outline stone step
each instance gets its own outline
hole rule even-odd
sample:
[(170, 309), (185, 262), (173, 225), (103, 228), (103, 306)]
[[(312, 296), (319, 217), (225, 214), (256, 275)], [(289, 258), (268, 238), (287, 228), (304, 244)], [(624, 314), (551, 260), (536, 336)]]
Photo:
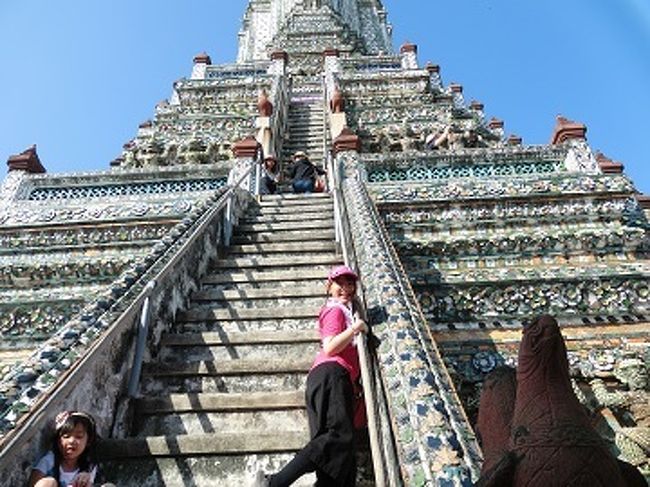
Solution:
[(308, 429), (306, 411), (296, 408), (285, 410), (245, 411), (223, 412), (209, 412), (205, 411), (137, 416), (137, 430), (130, 436), (137, 437), (149, 437), (163, 435), (192, 435), (216, 432), (222, 433), (237, 432), (244, 434), (248, 431), (277, 431), (281, 434), (287, 431), (303, 431)]
[(289, 133), (291, 136), (287, 143), (292, 143), (295, 139), (296, 130), (302, 129), (302, 133), (311, 130), (323, 132), (324, 120), (323, 116), (316, 114), (306, 113), (299, 116), (289, 116), (288, 125)]
[(213, 301), (224, 300), (232, 302), (247, 300), (284, 299), (315, 297), (321, 297), (325, 296), (325, 290), (323, 285), (313, 282), (297, 284), (292, 282), (292, 284), (288, 286), (258, 289), (233, 289), (229, 290), (219, 289), (203, 289), (192, 293), (192, 301)]
[(333, 201), (331, 195), (326, 193), (311, 193), (309, 194), (282, 194), (266, 195), (262, 196), (262, 201), (259, 206), (264, 206), (264, 202), (275, 201), (279, 200), (286, 202), (292, 202), (296, 204), (302, 204), (321, 203), (325, 200)]
[(291, 137), (282, 148), (294, 146), (295, 147), (299, 141), (300, 142), (307, 140), (313, 140), (318, 138), (322, 142), (324, 133), (323, 128), (323, 122), (316, 123), (310, 122), (306, 122), (293, 127), (289, 126), (289, 130)]
[[(255, 283), (259, 285), (268, 282), (311, 280), (317, 280), (324, 281), (327, 276), (327, 270), (308, 268), (301, 268), (289, 271), (276, 270), (272, 271), (249, 271), (243, 272), (239, 271), (225, 271), (207, 275), (202, 281), (205, 284), (234, 284), (238, 283), (245, 284), (250, 284)], [(342, 263), (341, 258), (336, 264)]]
[(275, 208), (270, 208), (271, 211), (265, 211), (257, 213), (250, 213), (245, 215), (240, 221), (240, 225), (269, 224), (275, 224), (282, 225), (290, 223), (292, 224), (316, 220), (327, 221), (334, 220), (333, 207), (313, 209), (310, 207), (304, 207), (304, 211), (300, 211), (301, 207), (295, 206), (288, 209), (281, 207), (284, 210), (276, 213)]
[(297, 134), (295, 129), (288, 129), (291, 133), (291, 139), (287, 141), (283, 147), (283, 149), (290, 148), (295, 148), (306, 142), (310, 142), (314, 144), (318, 142), (323, 143), (323, 137), (324, 133), (322, 124), (316, 125), (314, 124), (310, 126), (301, 125), (301, 129)]
[(243, 321), (290, 318), (288, 319), (315, 318), (318, 316), (319, 309), (312, 306), (306, 306), (304, 307), (285, 307), (263, 308), (241, 308), (237, 309), (229, 308), (195, 308), (179, 313), (178, 321), (183, 322), (197, 322), (237, 320)]
[(304, 118), (297, 120), (290, 120), (288, 129), (289, 133), (289, 139), (285, 142), (285, 146), (297, 145), (296, 144), (297, 139), (301, 141), (319, 136), (322, 141), (323, 140), (324, 130), (323, 132), (324, 124), (322, 119), (312, 118)]
[(323, 219), (314, 219), (307, 221), (285, 222), (272, 224), (272, 223), (243, 224), (237, 226), (236, 233), (239, 235), (247, 233), (260, 232), (284, 231), (316, 229), (314, 230), (334, 228), (334, 223), (333, 218), (325, 218)]
[[(269, 200), (264, 197), (258, 207), (251, 208), (244, 214), (243, 218), (266, 217), (271, 216), (286, 217), (290, 217), (306, 213), (311, 215), (324, 214), (332, 214), (334, 207), (333, 202), (330, 198), (301, 203), (296, 200)], [(285, 183), (281, 183), (280, 187), (284, 184), (291, 186), (291, 180), (287, 179)], [(284, 195), (293, 194), (291, 189), (289, 193), (278, 193)], [(328, 194), (326, 193), (315, 193), (318, 194)]]
[[(315, 203), (308, 201), (306, 202), (298, 200), (283, 199), (281, 200), (270, 200), (264, 196), (260, 204), (260, 212), (264, 214), (273, 214), (273, 212), (283, 213), (304, 212), (309, 212), (313, 213), (322, 210), (324, 205), (328, 205), (325, 210), (333, 208), (333, 204), (329, 198), (329, 194), (325, 193), (311, 193), (314, 194), (327, 194), (328, 200), (323, 200), (323, 202)], [(284, 196), (288, 195), (293, 193), (286, 193), (282, 195)]]
[[(261, 469), (266, 472), (277, 472), (292, 459), (296, 452), (269, 453), (202, 455), (164, 456), (150, 456), (146, 458), (122, 458), (100, 463), (100, 472), (107, 472), (107, 481), (111, 481), (119, 486), (158, 487), (249, 487), (253, 485), (256, 472)], [(309, 474), (295, 482), (291, 487), (312, 487), (317, 479), (314, 474)], [(211, 438), (207, 441), (218, 441), (218, 438)], [(356, 487), (366, 487), (358, 483)], [(173, 441), (170, 445), (176, 445)]]
[(284, 359), (293, 359), (298, 360), (304, 357), (315, 357), (320, 347), (319, 341), (315, 340), (310, 342), (282, 343), (254, 344), (237, 344), (213, 346), (201, 345), (166, 347), (161, 350), (158, 356), (159, 363), (174, 365), (180, 362), (194, 363), (215, 361), (221, 363), (243, 360), (255, 360), (261, 363), (280, 357)]
[(274, 223), (297, 222), (318, 219), (325, 219), (334, 218), (334, 205), (330, 204), (315, 206), (293, 206), (289, 207), (279, 206), (269, 206), (253, 211), (247, 212), (239, 222), (242, 225), (249, 225), (253, 223)]
[(174, 326), (174, 332), (181, 333), (233, 333), (238, 332), (245, 333), (261, 331), (310, 331), (315, 329), (316, 325), (315, 318), (311, 317), (305, 318), (278, 318), (251, 320), (244, 321), (238, 320), (206, 321), (184, 322), (177, 322)]
[(308, 194), (278, 194), (264, 195), (263, 198), (265, 200), (290, 200), (306, 202), (321, 202), (324, 200), (332, 200), (332, 196), (328, 194), (318, 193), (310, 193)]
[[(285, 309), (294, 307), (301, 308), (313, 307), (319, 310), (325, 300), (324, 285), (320, 294), (321, 295), (304, 297), (292, 297), (288, 296), (284, 297), (265, 299), (261, 298), (250, 300), (240, 300), (232, 301), (222, 300), (193, 302), (190, 306), (189, 310), (232, 310), (232, 316), (241, 316), (242, 311), (250, 311), (264, 309)], [(283, 286), (284, 290), (289, 287)]]
[(152, 436), (144, 438), (130, 438), (119, 440), (105, 440), (101, 442), (100, 457), (107, 460), (116, 459), (128, 459), (154, 457), (209, 455), (253, 453), (288, 452), (300, 449), (308, 440), (308, 431), (248, 431), (245, 435), (241, 432), (223, 433), (210, 433), (186, 435)]
[(283, 148), (283, 154), (287, 155), (287, 153), (292, 155), (298, 151), (303, 151), (313, 155), (322, 154), (323, 140), (322, 131), (318, 130), (308, 134), (306, 134), (302, 137), (296, 137), (294, 136), (291, 143), (287, 143)]
[(187, 394), (172, 394), (156, 397), (147, 397), (136, 400), (135, 405), (139, 415), (152, 414), (177, 413), (201, 411), (224, 412), (300, 409), (305, 408), (304, 391), (300, 390), (294, 391), (256, 392), (243, 394), (239, 393), (209, 393)]
[[(296, 371), (246, 371), (239, 373), (205, 375), (195, 374), (191, 375), (187, 374), (180, 375), (143, 375), (140, 386), (141, 396), (154, 396), (173, 393), (191, 394), (196, 393), (238, 393), (292, 391), (304, 389), (305, 385), (308, 366), (304, 364), (304, 370)], [(256, 360), (252, 365), (261, 366), (260, 361)]]
[(315, 133), (320, 132), (322, 138), (323, 134), (323, 128), (325, 125), (322, 117), (306, 116), (300, 116), (302, 117), (290, 118), (288, 122), (289, 138), (285, 143), (288, 144), (295, 141), (296, 138), (301, 138), (306, 133)]
[[(333, 201), (327, 198), (326, 200), (313, 202), (309, 205), (272, 205), (258, 206), (251, 208), (245, 213), (244, 217), (248, 218), (256, 216), (269, 216), (273, 215), (278, 216), (291, 216), (297, 214), (308, 213), (313, 214), (324, 213), (333, 211)], [(262, 197), (265, 202), (267, 198)]]
[(330, 229), (301, 231), (289, 231), (289, 230), (274, 232), (259, 232), (239, 235), (235, 234), (232, 239), (233, 245), (242, 245), (254, 243), (269, 243), (292, 242), (305, 242), (305, 244), (315, 241), (333, 241), (335, 237), (334, 228)]
[(323, 124), (319, 122), (315, 122), (313, 121), (307, 121), (301, 122), (299, 126), (293, 127), (289, 127), (289, 131), (291, 136), (289, 140), (288, 139), (282, 148), (295, 147), (306, 141), (320, 141), (322, 144), (324, 133)]
[(149, 377), (176, 377), (220, 376), (263, 375), (270, 375), (288, 373), (307, 373), (314, 359), (310, 357), (297, 360), (293, 358), (285, 359), (271, 359), (262, 363), (258, 360), (250, 360), (242, 359), (223, 362), (207, 361), (171, 363), (148, 363), (143, 365), (143, 374)]
[(337, 264), (341, 261), (341, 257), (329, 252), (310, 256), (265, 257), (253, 258), (239, 257), (223, 259), (218, 259), (215, 263), (215, 267), (221, 269), (249, 269), (274, 268), (278, 267), (283, 268), (291, 268), (309, 266), (329, 266)]
[(228, 249), (229, 255), (241, 255), (260, 254), (267, 255), (295, 253), (293, 254), (310, 253), (317, 253), (324, 252), (335, 253), (336, 249), (336, 242), (328, 241), (317, 241), (308, 243), (300, 242), (262, 243), (238, 245), (234, 245)]
[(291, 116), (297, 116), (305, 114), (317, 114), (324, 117), (324, 112), (322, 104), (306, 104), (300, 104), (296, 103), (296, 104), (291, 105), (288, 115)]
[[(100, 462), (100, 472), (107, 472), (106, 481), (110, 481), (120, 486), (156, 487), (249, 487), (254, 485), (254, 480), (258, 470), (270, 473), (278, 471), (292, 459), (296, 452), (284, 452), (280, 453), (264, 453), (192, 456), (170, 457), (123, 458)], [(357, 487), (374, 487), (371, 459), (367, 451), (357, 452)], [(302, 477), (292, 484), (292, 487), (310, 487), (316, 484), (316, 476), (312, 473)]]
[(162, 335), (160, 345), (164, 347), (204, 345), (205, 346), (230, 345), (240, 344), (273, 344), (284, 343), (291, 344), (318, 341), (318, 332), (315, 330), (293, 331), (287, 331), (283, 332), (273, 331), (238, 332), (222, 333), (211, 332), (199, 333), (166, 333)]

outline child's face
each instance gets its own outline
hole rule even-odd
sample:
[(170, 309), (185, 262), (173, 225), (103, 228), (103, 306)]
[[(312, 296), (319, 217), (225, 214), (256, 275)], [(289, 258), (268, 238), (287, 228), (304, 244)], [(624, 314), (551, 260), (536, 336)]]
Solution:
[(59, 448), (63, 459), (69, 462), (74, 462), (79, 458), (86, 448), (88, 441), (88, 434), (83, 424), (77, 424), (70, 432), (62, 434), (59, 438)]
[(333, 298), (337, 299), (344, 304), (350, 303), (354, 297), (356, 290), (356, 282), (351, 276), (341, 276), (332, 281), (329, 288), (329, 295)]

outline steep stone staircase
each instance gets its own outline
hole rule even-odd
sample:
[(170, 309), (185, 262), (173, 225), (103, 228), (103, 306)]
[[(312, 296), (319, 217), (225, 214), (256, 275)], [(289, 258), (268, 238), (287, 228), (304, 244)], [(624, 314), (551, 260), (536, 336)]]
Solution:
[(324, 121), (322, 91), (322, 86), (309, 81), (294, 81), (294, 93), (291, 99), (288, 116), (288, 129), (290, 137), (284, 145), (282, 157), (286, 168), (291, 167), (291, 158), (296, 151), (303, 151), (307, 153), (311, 161), (318, 166), (323, 166), (323, 152), (324, 148), (323, 133)]
[[(193, 295), (190, 308), (179, 316), (172, 332), (163, 336), (160, 352), (153, 362), (145, 364), (131, 438), (106, 442), (104, 455), (112, 459), (104, 466), (107, 479), (121, 486), (248, 486), (259, 468), (271, 473), (282, 467), (308, 440), (308, 429), (304, 407), (304, 379), (319, 345), (315, 323), (317, 314), (325, 299), (324, 277), (331, 266), (342, 261), (335, 251), (332, 199), (328, 195), (266, 196), (259, 204), (254, 204), (236, 230), (231, 247), (203, 281), (202, 288)], [(371, 477), (367, 452), (361, 455), (360, 477)], [(294, 485), (312, 485), (315, 478), (312, 474)]]

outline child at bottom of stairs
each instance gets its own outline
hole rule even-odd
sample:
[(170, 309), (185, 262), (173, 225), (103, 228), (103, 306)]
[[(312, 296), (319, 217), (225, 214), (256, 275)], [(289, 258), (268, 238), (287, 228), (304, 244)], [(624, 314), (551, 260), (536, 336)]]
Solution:
[(311, 440), (288, 464), (277, 473), (268, 475), (259, 470), (254, 483), (255, 487), (280, 487), (289, 486), (304, 474), (315, 471), (318, 479), (316, 485), (320, 487), (351, 487), (355, 486), (356, 464), (353, 413), (354, 385), (358, 380), (360, 372), (358, 353), (356, 347), (356, 336), (367, 331), (366, 323), (353, 313), (358, 279), (357, 275), (348, 266), (336, 266), (329, 271), (327, 285), (327, 301), (320, 311), (318, 323), (321, 341), (321, 347), (308, 374), (305, 396)]
[[(97, 463), (95, 455), (97, 436), (95, 422), (91, 415), (79, 411), (63, 411), (57, 415), (54, 421), (54, 431), (51, 450), (46, 453), (33, 468), (29, 482), (29, 487), (93, 487), (97, 471)], [(102, 484), (102, 487), (115, 487), (112, 483)]]

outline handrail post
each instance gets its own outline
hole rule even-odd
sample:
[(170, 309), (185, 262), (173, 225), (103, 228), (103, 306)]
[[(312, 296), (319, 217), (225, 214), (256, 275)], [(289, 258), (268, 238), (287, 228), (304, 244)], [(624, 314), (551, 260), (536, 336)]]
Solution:
[(152, 280), (146, 285), (145, 290), (147, 294), (143, 302), (141, 309), (138, 330), (135, 355), (128, 386), (128, 398), (134, 398), (137, 396), (146, 342), (148, 333), (150, 317), (150, 302), (151, 294), (156, 285), (156, 281)]
[(226, 208), (224, 214), (224, 221), (223, 240), (224, 246), (229, 246), (230, 244), (232, 233), (233, 224), (232, 221), (232, 196), (229, 196), (226, 203)]

